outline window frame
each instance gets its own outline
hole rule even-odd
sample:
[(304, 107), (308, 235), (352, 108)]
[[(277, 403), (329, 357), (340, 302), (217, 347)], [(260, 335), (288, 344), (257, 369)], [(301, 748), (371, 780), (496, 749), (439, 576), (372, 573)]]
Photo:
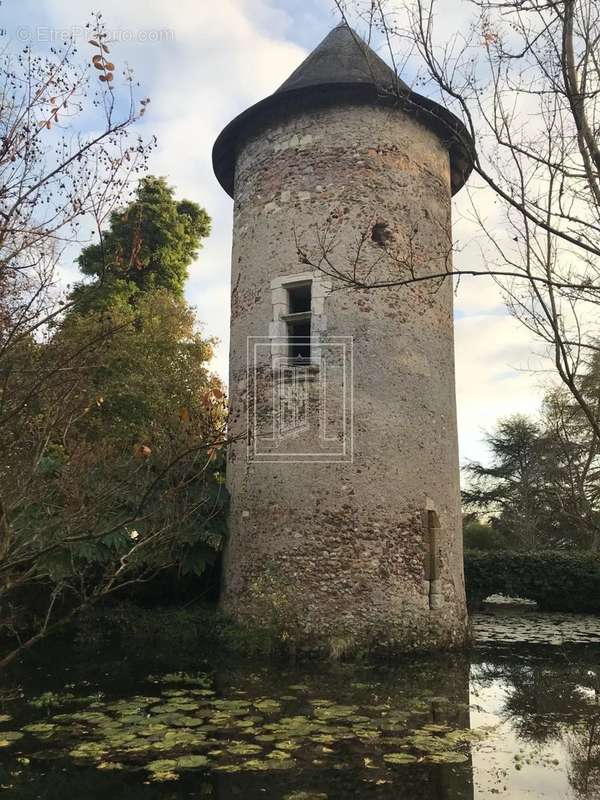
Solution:
[[(294, 355), (292, 349), (294, 345), (291, 341), (288, 341), (288, 355), (289, 359), (301, 364), (311, 363), (313, 352), (312, 340), (313, 326), (313, 312), (312, 308), (313, 294), (313, 279), (306, 279), (295, 282), (290, 282), (285, 284), (285, 288), (287, 295), (287, 303), (288, 313), (281, 315), (281, 319), (286, 325), (286, 329), (288, 340), (296, 336), (292, 332), (293, 326), (303, 322), (308, 322), (308, 335), (296, 338), (306, 338), (308, 343), (299, 346), (307, 348), (307, 355)], [(308, 301), (309, 310), (293, 312), (289, 310), (292, 305), (290, 294), (296, 289), (304, 288), (309, 287), (310, 291)]]

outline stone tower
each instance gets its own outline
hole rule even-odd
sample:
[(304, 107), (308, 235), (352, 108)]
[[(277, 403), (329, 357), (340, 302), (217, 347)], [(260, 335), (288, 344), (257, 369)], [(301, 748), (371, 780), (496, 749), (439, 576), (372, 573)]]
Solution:
[(227, 473), (231, 502), (222, 602), (225, 612), (272, 628), (299, 647), (339, 653), (356, 648), (410, 649), (451, 647), (462, 644), (466, 629), (455, 396), (453, 337), (453, 293), (451, 279), (424, 280), (405, 286), (380, 287), (413, 276), (440, 275), (451, 268), (451, 196), (463, 186), (472, 165), (470, 137), (458, 119), (438, 104), (411, 91), (347, 25), (335, 28), (277, 92), (238, 116), (219, 136), (213, 151), (214, 170), (223, 188), (234, 198), (230, 367), (231, 437)]

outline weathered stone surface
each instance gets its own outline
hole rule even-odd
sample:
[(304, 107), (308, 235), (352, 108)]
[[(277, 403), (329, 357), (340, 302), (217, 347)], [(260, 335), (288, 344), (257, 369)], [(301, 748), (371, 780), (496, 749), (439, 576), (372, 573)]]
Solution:
[[(466, 630), (454, 378), (452, 286), (450, 281), (371, 291), (337, 290), (320, 297), (322, 337), (353, 336), (353, 459), (351, 463), (253, 463), (248, 461), (248, 390), (256, 391), (257, 405), (271, 412), (269, 359), (248, 386), (247, 337), (267, 337), (280, 299), (270, 290), (276, 279), (311, 269), (298, 260), (297, 243), (316, 253), (316, 231), (326, 228), (335, 235), (331, 257), (341, 266), (356, 258), (357, 236), (375, 224), (378, 234), (366, 242), (357, 265), (386, 281), (415, 268), (421, 273), (445, 271), (450, 255), (450, 166), (448, 152), (436, 135), (403, 111), (374, 105), (324, 107), (290, 116), (245, 142), (236, 157), (230, 370), (231, 434), (235, 440), (229, 455), (228, 484), (231, 494), (230, 537), (225, 560), (223, 606), (229, 613), (275, 627), (302, 646), (359, 647), (375, 639), (392, 648), (443, 647), (462, 644)], [(439, 578), (435, 585), (435, 603), (430, 599), (428, 509), (437, 512), (441, 529), (438, 536)], [(319, 398), (313, 391), (310, 402), (318, 409)]]

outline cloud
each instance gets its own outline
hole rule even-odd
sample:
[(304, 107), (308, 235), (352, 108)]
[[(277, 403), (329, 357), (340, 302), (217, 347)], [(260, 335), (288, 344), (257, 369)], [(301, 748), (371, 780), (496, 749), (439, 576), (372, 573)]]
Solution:
[[(152, 172), (166, 176), (178, 194), (203, 204), (213, 219), (213, 232), (191, 269), (186, 295), (197, 309), (205, 332), (219, 339), (214, 367), (223, 378), (227, 378), (229, 327), (229, 292), (232, 204), (214, 178), (211, 160), (212, 145), (221, 129), (238, 113), (276, 89), (305, 57), (307, 51), (287, 38), (294, 18), (265, 0), (220, 0), (214, 3), (203, 0), (126, 0), (105, 0), (102, 7), (107, 29), (116, 35), (110, 54), (118, 67), (126, 62), (134, 68), (143, 95), (152, 97), (148, 115), (135, 131), (143, 136), (158, 135), (158, 147), (149, 165)], [(42, 29), (43, 42), (51, 29), (68, 30), (84, 25), (98, 5), (92, 0), (80, 0), (75, 9), (71, 0), (24, 0), (11, 16), (12, 32), (34, 20)], [(72, 265), (65, 265), (65, 274), (73, 278)]]
[(535, 343), (525, 329), (510, 316), (481, 313), (457, 320), (455, 325), (457, 396), (461, 463), (470, 460), (485, 460), (489, 454), (482, 440), (483, 431), (492, 429), (499, 418), (518, 413), (535, 414), (538, 409), (542, 392), (552, 377), (547, 372), (547, 363), (535, 349)]
[[(146, 0), (105, 0), (102, 7), (107, 26), (121, 35), (110, 56), (119, 65), (129, 61), (152, 103), (140, 131), (146, 135), (157, 133), (159, 146), (149, 166), (154, 173), (166, 175), (179, 194), (203, 204), (213, 218), (213, 233), (192, 268), (186, 296), (197, 308), (205, 333), (221, 339), (214, 366), (227, 379), (232, 204), (214, 178), (211, 162), (212, 144), (223, 126), (241, 111), (276, 89), (336, 22), (328, 5), (320, 0)], [(456, 328), (457, 387), (461, 452), (462, 458), (483, 458), (486, 453), (481, 441), (482, 429), (492, 427), (499, 415), (536, 410), (545, 374), (527, 372), (528, 368), (541, 366), (529, 334), (507, 315), (500, 291), (489, 278), (462, 279), (456, 298), (457, 321)], [(65, 29), (83, 24), (97, 5), (95, 0), (80, 0), (76, 7), (71, 0), (23, 0), (11, 8), (11, 26), (35, 24)], [(472, 219), (471, 200), (464, 189), (454, 201), (454, 233), (459, 247), (454, 264), (461, 268), (480, 268), (485, 259), (481, 251), (481, 233)], [(476, 206), (493, 224), (502, 225), (500, 209), (489, 192), (479, 192), (472, 178)], [(447, 24), (457, 25), (455, 16)]]

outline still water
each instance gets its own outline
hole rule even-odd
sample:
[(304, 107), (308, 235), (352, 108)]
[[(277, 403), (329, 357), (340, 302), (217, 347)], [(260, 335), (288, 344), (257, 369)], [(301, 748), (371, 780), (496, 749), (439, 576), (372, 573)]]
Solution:
[(0, 692), (0, 796), (24, 800), (42, 799), (177, 800), (188, 798), (223, 800), (344, 800), (348, 798), (387, 800), (466, 800), (503, 797), (519, 800), (600, 798), (600, 619), (495, 611), (475, 618), (477, 642), (468, 655), (408, 659), (392, 666), (235, 664), (197, 653), (157, 653), (121, 651), (108, 660), (81, 652), (45, 651), (7, 682)]

